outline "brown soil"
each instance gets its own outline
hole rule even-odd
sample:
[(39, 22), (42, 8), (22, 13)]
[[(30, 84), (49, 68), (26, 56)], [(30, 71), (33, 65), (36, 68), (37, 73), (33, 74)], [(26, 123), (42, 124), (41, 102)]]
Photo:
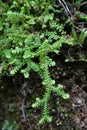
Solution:
[[(61, 83), (65, 85), (65, 91), (70, 94), (70, 99), (68, 100), (64, 100), (55, 93), (52, 93), (52, 96), (50, 102), (50, 114), (52, 115), (53, 119), (51, 123), (47, 123), (39, 127), (38, 120), (41, 114), (41, 108), (36, 109), (32, 109), (31, 104), (35, 101), (35, 97), (39, 96), (40, 97), (43, 95), (44, 89), (42, 89), (41, 80), (37, 74), (33, 72), (31, 72), (31, 77), (27, 80), (23, 78), (20, 74), (16, 75), (14, 79), (11, 77), (7, 78), (6, 76), (3, 80), (3, 85), (1, 90), (0, 99), (1, 106), (0, 113), (0, 127), (2, 128), (3, 123), (5, 123), (5, 120), (10, 120), (8, 121), (13, 122), (15, 121), (20, 124), (20, 128), (19, 130), (65, 130), (87, 130), (87, 71), (87, 64), (85, 63), (79, 62), (65, 63), (62, 59), (62, 63), (59, 56), (58, 59), (56, 63), (56, 67), (54, 67), (50, 69), (51, 75), (56, 81), (56, 83)], [(25, 96), (24, 96), (26, 93), (26, 99)], [(24, 110), (25, 116), (23, 113)], [(61, 68), (58, 66), (62, 66)]]

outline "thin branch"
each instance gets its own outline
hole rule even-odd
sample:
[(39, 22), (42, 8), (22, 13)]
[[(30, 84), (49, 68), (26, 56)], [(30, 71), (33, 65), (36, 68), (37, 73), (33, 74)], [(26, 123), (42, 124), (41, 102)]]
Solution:
[(67, 3), (63, 0), (58, 0), (59, 4), (63, 7), (65, 11), (67, 16), (70, 17), (72, 17), (72, 14), (69, 8), (68, 7)]
[(23, 119), (24, 117), (24, 121), (26, 121), (26, 117), (25, 110), (24, 105), (25, 107), (24, 102), (25, 104), (25, 99), (24, 97), (21, 108)]

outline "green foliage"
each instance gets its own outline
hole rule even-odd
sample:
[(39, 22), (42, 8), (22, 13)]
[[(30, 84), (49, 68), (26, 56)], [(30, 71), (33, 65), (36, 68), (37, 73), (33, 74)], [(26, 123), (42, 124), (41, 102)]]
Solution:
[(75, 3), (76, 6), (78, 6), (85, 0), (77, 0), (79, 1), (76, 0)]
[(72, 32), (73, 42), (74, 44), (72, 45), (77, 45), (82, 46), (83, 43), (87, 36), (87, 30), (83, 29), (79, 36), (77, 34), (74, 27), (72, 25)]
[(18, 130), (20, 125), (20, 124), (14, 121), (14, 122), (6, 120), (3, 125), (2, 130)]
[(11, 6), (7, 5), (0, 1), (1, 5), (0, 6), (0, 21), (1, 19), (0, 26), (0, 35), (1, 33), (0, 40), (0, 73), (2, 77), (4, 73), (5, 74), (14, 75), (19, 71), (23, 74), (25, 78), (28, 78), (31, 70), (33, 70), (39, 74), (42, 80), (42, 84), (45, 88), (45, 91), (43, 96), (42, 99), (36, 97), (36, 101), (37, 102), (33, 103), (32, 107), (37, 107), (42, 106), (43, 108), (42, 116), (39, 122), (41, 124), (45, 122), (49, 122), (53, 119), (52, 118), (49, 113), (49, 105), (48, 103), (50, 99), (52, 91), (57, 93), (64, 99), (68, 99), (69, 95), (64, 92), (63, 89), (64, 86), (60, 84), (56, 86), (55, 84), (55, 80), (52, 79), (50, 75), (49, 68), (49, 67), (54, 66), (55, 66), (55, 62), (50, 58), (49, 53), (55, 52), (53, 53), (59, 54), (61, 48), (63, 43), (66, 43), (73, 44), (71, 39), (65, 39), (64, 34), (65, 36), (65, 34), (62, 23), (61, 25), (58, 17), (58, 13), (59, 12), (54, 9), (54, 4), (55, 4), (54, 0), (47, 1), (43, 0), (42, 1), (38, 0), (28, 0), (22, 1), (24, 0), (16, 1), (18, 0), (14, 0), (12, 1), (11, 2)]
[(83, 20), (87, 22), (87, 15), (83, 13), (79, 12), (81, 11), (76, 11), (75, 15), (78, 19)]

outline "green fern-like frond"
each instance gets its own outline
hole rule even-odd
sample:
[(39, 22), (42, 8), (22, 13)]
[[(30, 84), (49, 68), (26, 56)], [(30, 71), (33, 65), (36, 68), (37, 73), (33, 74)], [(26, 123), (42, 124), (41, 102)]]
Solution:
[[(56, 86), (55, 84), (55, 80), (51, 78), (49, 68), (56, 65), (56, 62), (51, 58), (50, 57), (49, 53), (54, 53), (59, 54), (61, 48), (64, 43), (71, 44), (72, 44), (72, 40), (71, 42), (70, 39), (66, 39), (65, 36), (65, 32), (62, 24), (60, 24), (60, 18), (57, 18), (58, 14), (59, 12), (60, 14), (60, 10), (55, 10), (54, 6), (55, 2), (54, 0), (50, 1), (41, 0), (43, 1), (35, 0), (24, 0), (26, 1), (21, 0), (17, 1), (13, 0), (14, 1), (10, 0), (10, 5), (4, 6), (6, 5), (2, 3), (0, 0), (0, 4), (3, 6), (0, 8), (0, 14), (1, 12), (0, 18), (1, 22), (0, 23), (0, 35), (1, 33), (0, 40), (0, 75), (2, 74), (3, 76), (3, 71), (7, 72), (12, 76), (19, 72), (23, 74), (25, 78), (29, 78), (30, 74), (31, 69), (32, 70), (38, 73), (40, 77), (42, 82), (42, 86), (44, 87), (44, 94), (43, 94), (41, 99), (38, 97), (35, 102), (32, 105), (33, 108), (41, 106), (42, 110), (42, 114), (41, 118), (39, 122), (41, 124), (45, 122), (51, 122), (52, 118), (50, 115), (49, 104), (51, 93), (54, 92), (58, 93), (61, 97), (65, 99), (69, 98), (69, 95), (64, 92), (63, 90), (63, 86), (61, 85)], [(4, 58), (4, 62), (3, 64), (3, 60)], [(1, 66), (3, 65), (4, 67)]]
[[(65, 86), (59, 84), (58, 87), (55, 87), (55, 80), (51, 79), (50, 74), (48, 69), (49, 67), (48, 58), (49, 57), (44, 55), (44, 58), (43, 55), (41, 55), (40, 60), (40, 68), (42, 69), (41, 73), (43, 82), (42, 83), (46, 88), (45, 93), (42, 100), (37, 98), (36, 102), (33, 104), (33, 107), (43, 106), (42, 116), (39, 122), (41, 124), (47, 121), (47, 122), (51, 122), (52, 118), (49, 113), (49, 103), (48, 103), (50, 99), (52, 91), (55, 92), (57, 92), (62, 98), (67, 99), (69, 98), (69, 94), (67, 94), (63, 91), (63, 87)], [(52, 66), (52, 65), (53, 64), (49, 65)]]

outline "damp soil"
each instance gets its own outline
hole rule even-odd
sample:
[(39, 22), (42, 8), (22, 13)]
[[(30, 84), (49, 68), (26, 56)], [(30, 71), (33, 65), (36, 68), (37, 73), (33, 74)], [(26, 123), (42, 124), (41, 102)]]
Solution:
[(4, 77), (3, 80), (2, 86), (0, 90), (0, 128), (1, 130), (6, 121), (12, 122), (13, 124), (14, 120), (20, 126), (17, 130), (87, 130), (87, 63), (83, 62), (64, 62), (64, 59), (60, 57), (62, 56), (57, 56), (54, 58), (56, 61), (56, 66), (51, 68), (50, 69), (51, 76), (54, 80), (55, 78), (56, 83), (62, 83), (65, 87), (65, 92), (69, 93), (70, 95), (70, 99), (66, 100), (64, 100), (55, 93), (52, 93), (50, 101), (50, 115), (51, 115), (53, 119), (51, 123), (45, 123), (44, 125), (40, 126), (38, 123), (38, 119), (40, 118), (41, 114), (41, 108), (36, 109), (32, 109), (31, 104), (35, 101), (35, 97), (42, 97), (43, 93), (44, 93), (44, 89), (41, 83), (41, 80), (37, 73), (33, 72), (31, 72), (30, 77), (29, 79), (24, 79), (22, 75), (20, 73), (16, 75), (13, 77)]

